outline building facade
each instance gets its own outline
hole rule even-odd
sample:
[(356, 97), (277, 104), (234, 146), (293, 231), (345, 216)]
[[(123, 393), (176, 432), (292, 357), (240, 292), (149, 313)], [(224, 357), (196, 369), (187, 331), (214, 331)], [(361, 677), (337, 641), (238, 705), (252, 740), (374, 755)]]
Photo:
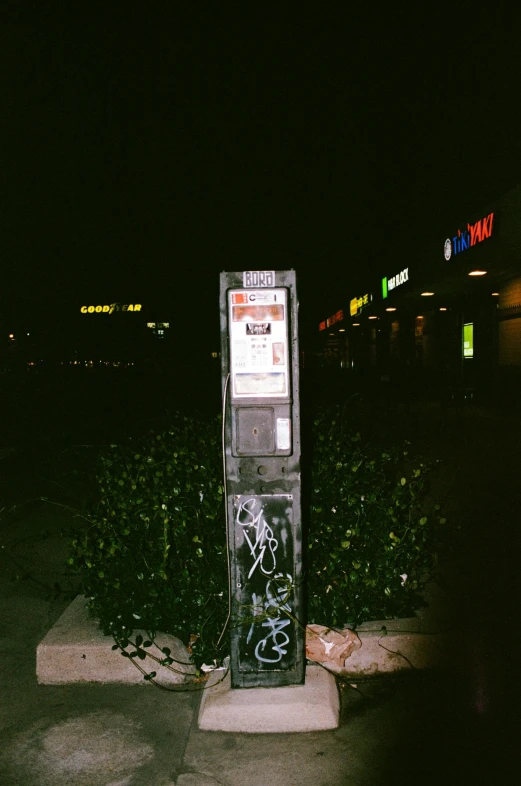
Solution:
[(521, 379), (521, 184), (493, 203), (485, 205), (475, 214), (463, 214), (458, 225), (447, 225), (445, 235), (431, 238), (422, 233), (425, 248), (419, 251), (415, 244), (405, 244), (400, 263), (383, 264), (377, 275), (369, 276), (363, 290), (348, 293), (338, 301), (338, 311), (318, 324), (323, 364), (345, 370), (366, 379), (388, 382), (418, 390), (442, 392), (460, 388), (487, 395), (509, 391), (516, 396)]

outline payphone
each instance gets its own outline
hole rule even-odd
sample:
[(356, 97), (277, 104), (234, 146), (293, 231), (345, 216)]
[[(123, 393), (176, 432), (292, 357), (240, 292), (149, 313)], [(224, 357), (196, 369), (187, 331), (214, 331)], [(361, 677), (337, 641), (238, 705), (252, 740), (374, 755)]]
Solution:
[(298, 311), (295, 271), (245, 271), (237, 273), (221, 273), (220, 286), (222, 381), (223, 385), (223, 440), (231, 601), (231, 687), (277, 686), (303, 683), (305, 663), (301, 581), (302, 574), (300, 480)]

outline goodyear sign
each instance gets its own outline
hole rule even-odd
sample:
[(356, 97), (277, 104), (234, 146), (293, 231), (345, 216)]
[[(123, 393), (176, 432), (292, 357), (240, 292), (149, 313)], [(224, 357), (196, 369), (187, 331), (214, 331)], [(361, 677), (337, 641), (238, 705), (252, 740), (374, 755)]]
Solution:
[(80, 308), (81, 313), (85, 314), (100, 313), (106, 313), (111, 314), (116, 311), (131, 312), (139, 312), (142, 308), (142, 304), (124, 304), (114, 303), (110, 305), (84, 306)]

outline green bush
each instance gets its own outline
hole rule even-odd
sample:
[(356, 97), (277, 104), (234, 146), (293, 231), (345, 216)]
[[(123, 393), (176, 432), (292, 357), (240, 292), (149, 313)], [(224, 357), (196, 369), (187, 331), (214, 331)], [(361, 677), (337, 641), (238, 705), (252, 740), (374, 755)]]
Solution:
[[(227, 636), (222, 654), (216, 648), (228, 614), (225, 518), (223, 494), (220, 419), (204, 420), (176, 415), (169, 430), (115, 446), (100, 456), (98, 472), (99, 500), (88, 517), (88, 526), (71, 540), (69, 564), (78, 572), (93, 615), (97, 617), (104, 632), (125, 643), (135, 628), (145, 629), (152, 638), (157, 631), (174, 634), (190, 647), (196, 665), (226, 656)], [(435, 536), (439, 515), (422, 510), (427, 466), (410, 461), (406, 450), (399, 446), (385, 449), (342, 426), (339, 409), (323, 410), (314, 422), (307, 566), (308, 621), (339, 627), (367, 620), (410, 615), (422, 604), (422, 589), (435, 564)]]
[(99, 501), (89, 515), (89, 527), (72, 539), (69, 564), (81, 574), (82, 589), (90, 600), (90, 610), (100, 621), (102, 629), (119, 641), (125, 641), (135, 627), (147, 630), (152, 637), (158, 630), (175, 635), (192, 648), (196, 664), (215, 656), (217, 639), (226, 619), (228, 609), (226, 551), (219, 420), (203, 421), (177, 415), (168, 431), (150, 434), (138, 441), (119, 446), (114, 445), (101, 457), (97, 474)]
[(436, 566), (440, 528), (445, 522), (437, 504), (426, 510), (426, 474), (432, 467), (412, 456), (408, 442), (392, 444), (393, 438), (382, 439), (377, 428), (361, 433), (343, 424), (340, 407), (322, 409), (314, 424), (313, 455), (308, 543), (308, 618), (312, 621), (340, 628), (370, 620), (411, 616), (424, 604), (422, 592)]

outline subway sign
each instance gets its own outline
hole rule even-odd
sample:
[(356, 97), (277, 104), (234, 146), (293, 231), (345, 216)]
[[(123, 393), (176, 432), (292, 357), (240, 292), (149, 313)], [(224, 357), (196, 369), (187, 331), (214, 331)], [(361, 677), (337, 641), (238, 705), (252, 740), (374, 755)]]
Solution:
[(388, 297), (388, 293), (409, 280), (408, 272), (408, 268), (405, 268), (394, 276), (390, 277), (384, 277), (382, 280), (382, 295), (384, 299)]
[(493, 230), (494, 212), (481, 219), (473, 224), (467, 223), (467, 228), (463, 230), (458, 229), (456, 235), (451, 238), (446, 239), (444, 245), (444, 256), (446, 261), (449, 261), (453, 255), (459, 254), (471, 247), (491, 237)]
[(125, 304), (113, 303), (110, 305), (82, 306), (80, 309), (81, 313), (85, 314), (100, 313), (106, 313), (111, 314), (115, 312), (139, 312), (142, 308), (142, 304)]

